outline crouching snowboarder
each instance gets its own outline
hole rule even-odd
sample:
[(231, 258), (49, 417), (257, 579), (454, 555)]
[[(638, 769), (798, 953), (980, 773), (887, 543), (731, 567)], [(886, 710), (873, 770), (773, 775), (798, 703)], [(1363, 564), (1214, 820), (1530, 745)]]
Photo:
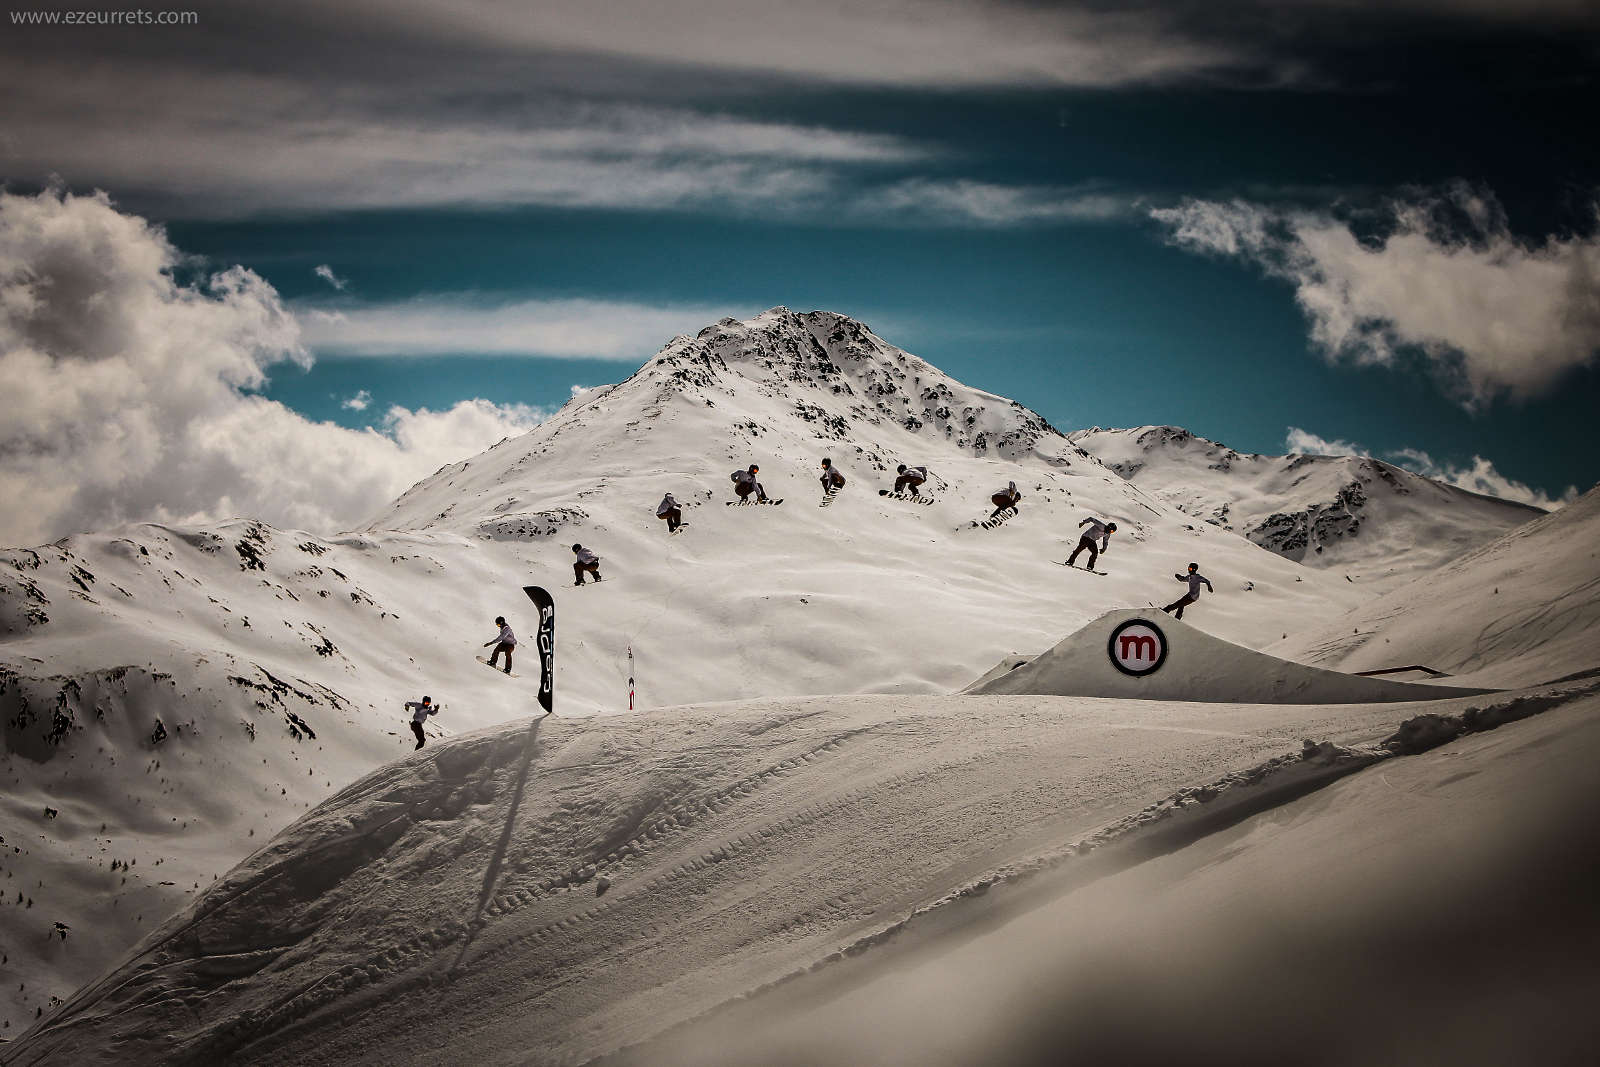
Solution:
[[(1080, 541), (1066, 562), (1066, 566), (1073, 566), (1078, 555), (1086, 550), (1090, 553), (1086, 568), (1093, 570), (1099, 554), (1107, 550), (1110, 534), (1117, 530), (1117, 524), (1113, 522), (1104, 522), (1097, 518), (1091, 517), (1080, 521), (1079, 527), (1090, 527), (1080, 535)], [(1099, 546), (1095, 543), (1099, 539)]]
[(843, 488), (847, 480), (833, 467), (829, 458), (825, 458), (821, 460), (822, 473), (820, 480), (824, 493), (833, 494)]
[(516, 637), (504, 617), (496, 617), (495, 624), (500, 628), (497, 636), (484, 644), (486, 648), (493, 645), (494, 649), (488, 662), (491, 667), (498, 668), (498, 660), (503, 653), (506, 659), (504, 673), (508, 674), (512, 673), (512, 657), (517, 641)]
[(740, 502), (746, 502), (748, 497), (754, 493), (758, 502), (764, 502), (768, 499), (757, 477), (759, 470), (758, 464), (751, 464), (748, 469), (734, 472), (729, 476), (734, 485), (734, 490)]
[(575, 555), (574, 569), (576, 586), (581, 586), (585, 584), (585, 574), (592, 574), (596, 582), (602, 581), (602, 577), (599, 572), (599, 557), (590, 550), (579, 544), (572, 544), (572, 550)]
[(437, 714), (440, 706), (432, 704), (430, 696), (424, 695), (420, 702), (406, 702), (404, 708), (414, 713), (410, 725), (416, 739), (415, 750), (424, 747), (426, 738), (424, 732), (423, 725), (429, 716)]
[(1188, 592), (1182, 597), (1161, 609), (1165, 612), (1175, 612), (1175, 617), (1182, 620), (1184, 608), (1200, 599), (1199, 588), (1203, 583), (1208, 592), (1215, 592), (1208, 579), (1198, 573), (1198, 563), (1189, 563), (1187, 574), (1174, 574), (1176, 580), (1188, 583)]
[(1014, 481), (1010, 481), (1006, 489), (995, 494), (990, 498), (995, 507), (990, 517), (991, 520), (999, 518), (1006, 510), (1017, 510), (1021, 495)]
[(902, 464), (897, 467), (898, 476), (894, 486), (893, 492), (897, 494), (903, 493), (914, 498), (919, 495), (919, 487), (928, 479), (928, 472), (926, 466), (909, 466)]
[(683, 524), (681, 507), (669, 491), (663, 498), (656, 511), (657, 517), (666, 520), (668, 532), (673, 534)]

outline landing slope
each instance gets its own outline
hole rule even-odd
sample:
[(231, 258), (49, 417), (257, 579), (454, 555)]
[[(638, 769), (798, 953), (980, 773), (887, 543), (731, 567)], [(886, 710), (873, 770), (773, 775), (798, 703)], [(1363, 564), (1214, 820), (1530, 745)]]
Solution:
[(1044, 694), (1157, 700), (1279, 704), (1333, 704), (1429, 700), (1485, 693), (1485, 689), (1393, 681), (1339, 673), (1285, 660), (1221, 640), (1164, 613), (1149, 609), (1122, 609), (1106, 613), (1029, 662), (1006, 661), (962, 692), (973, 694)]
[[(1178, 790), (1300, 754), (1306, 736), (1354, 745), (1386, 737), (1416, 705), (1271, 706), (1023, 697), (853, 697), (675, 708), (628, 717), (509, 725), (453, 740), (383, 768), (317, 808), (220, 881), (122, 963), (5, 1053), (8, 1064), (161, 1061), (165, 1063), (424, 1064), (459, 1061), (467, 1048), (480, 1064), (579, 1062), (649, 1037), (704, 1010), (880, 937), (914, 912), (944, 902), (952, 891), (1085, 840), (1202, 802), (1201, 793), (1162, 803)], [(1426, 705), (1460, 713), (1463, 699)]]

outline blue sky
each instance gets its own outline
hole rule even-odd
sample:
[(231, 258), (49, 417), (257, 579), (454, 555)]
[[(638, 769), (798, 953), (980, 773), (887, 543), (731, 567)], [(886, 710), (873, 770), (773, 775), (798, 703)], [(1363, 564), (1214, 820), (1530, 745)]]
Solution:
[(384, 429), (392, 408), (441, 410), (471, 398), (552, 410), (573, 387), (621, 379), (677, 331), (778, 305), (844, 311), (966, 382), (1022, 400), (1063, 428), (1172, 422), (1247, 451), (1283, 452), (1290, 429), (1446, 474), (1492, 463), (1493, 478), (1556, 498), (1600, 480), (1586, 425), (1600, 405), (1599, 148), (1593, 135), (1600, 22), (1590, 5), (1550, 0), (1506, 8), (1480, 0), (980, 4), (940, 0), (831, 5), (621, 2), (598, 12), (579, 2), (431, 4), (418, 1), (326, 11), (314, 4), (208, 6), (199, 26), (87, 34), (29, 28), (7, 37), (0, 86), (17, 105), (0, 142), (8, 189), (105, 190), (118, 210), (161, 223), (188, 279), (238, 263), (269, 282), (301, 325), (311, 360), (267, 360), (258, 391), (306, 418)]

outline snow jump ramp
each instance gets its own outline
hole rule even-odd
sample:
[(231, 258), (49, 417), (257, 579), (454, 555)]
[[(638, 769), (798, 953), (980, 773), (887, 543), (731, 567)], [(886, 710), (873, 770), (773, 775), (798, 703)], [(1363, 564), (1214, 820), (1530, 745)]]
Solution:
[(1421, 701), (1488, 693), (1496, 690), (1404, 682), (1339, 673), (1274, 657), (1213, 637), (1155, 609), (1123, 609), (1106, 613), (1032, 660), (1011, 656), (962, 691), (966, 694), (1003, 695), (1052, 695), (1259, 704), (1323, 704)]

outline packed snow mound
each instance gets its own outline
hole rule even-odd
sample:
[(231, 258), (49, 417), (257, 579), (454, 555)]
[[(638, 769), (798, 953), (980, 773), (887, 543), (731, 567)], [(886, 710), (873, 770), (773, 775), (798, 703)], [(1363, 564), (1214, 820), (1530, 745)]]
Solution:
[(1383, 594), (1320, 627), (1304, 629), (1271, 646), (1273, 652), (1331, 668), (1360, 671), (1417, 663), (1498, 686), (1533, 684), (1600, 667), (1600, 490), (1598, 486), (1562, 509), (1520, 527), (1438, 570)]
[[(624, 716), (518, 722), (447, 740), (391, 763), (333, 796), (215, 883), (103, 977), (79, 992), (5, 1051), (7, 1064), (220, 1063), (475, 1064), (577, 1063), (651, 1037), (712, 1007), (883, 942), (911, 917), (1027, 871), (1059, 863), (1277, 781), (1279, 777), (1358, 767), (1405, 716), (1393, 705), (1282, 707), (1111, 701), (1051, 697), (853, 696), (692, 706)], [(1464, 700), (1437, 706), (1463, 716)]]
[(1234, 530), (1271, 551), (1314, 567), (1335, 568), (1359, 578), (1388, 581), (1424, 572), (1545, 513), (1540, 508), (1462, 490), (1365, 456), (1249, 455), (1173, 426), (1144, 426), (1126, 429), (1092, 429), (1070, 433), (1068, 438), (1112, 470), (1172, 506), (1223, 529)]
[(1441, 685), (1428, 685), (1343, 674), (1273, 657), (1219, 639), (1155, 609), (1124, 609), (1108, 612), (1031, 661), (1004, 670), (1004, 663), (962, 692), (970, 694), (1044, 694), (1157, 700), (1276, 704), (1344, 704), (1432, 700), (1485, 693), (1490, 690)]

